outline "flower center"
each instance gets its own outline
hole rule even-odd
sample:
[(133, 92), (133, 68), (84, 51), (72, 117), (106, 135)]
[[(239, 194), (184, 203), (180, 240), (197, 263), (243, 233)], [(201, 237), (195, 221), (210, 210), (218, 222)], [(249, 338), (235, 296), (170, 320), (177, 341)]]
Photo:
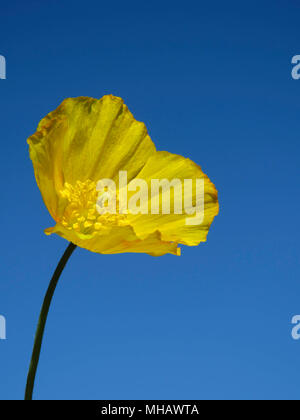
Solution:
[(61, 196), (67, 200), (67, 204), (65, 208), (61, 223), (65, 227), (69, 230), (74, 230), (77, 232), (88, 235), (105, 230), (113, 226), (123, 226), (128, 224), (125, 215), (121, 214), (112, 214), (108, 213), (99, 215), (96, 206), (99, 201), (99, 194), (96, 188), (96, 182), (87, 179), (85, 182), (78, 181), (73, 185), (66, 183), (64, 185), (64, 189), (60, 191)]

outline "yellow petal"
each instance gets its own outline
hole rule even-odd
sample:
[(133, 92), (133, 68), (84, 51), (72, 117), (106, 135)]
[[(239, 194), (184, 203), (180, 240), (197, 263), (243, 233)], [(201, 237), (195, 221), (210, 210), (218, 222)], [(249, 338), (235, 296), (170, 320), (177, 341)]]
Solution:
[(79, 234), (73, 230), (69, 230), (57, 223), (54, 227), (46, 229), (45, 232), (48, 235), (55, 233), (78, 246), (100, 254), (136, 253), (146, 253), (153, 256), (159, 256), (169, 254), (180, 255), (180, 250), (176, 243), (162, 241), (160, 232), (155, 232), (151, 234), (143, 240), (138, 238), (130, 226), (113, 228), (105, 234), (95, 233), (89, 237), (86, 235)]
[(60, 196), (60, 191), (64, 189), (65, 183), (72, 185), (79, 181), (93, 180), (96, 182), (100, 179), (105, 178), (116, 179), (120, 170), (128, 170), (128, 180), (133, 178), (142, 168), (148, 159), (155, 151), (155, 147), (148, 134), (144, 124), (135, 120), (121, 98), (108, 95), (99, 100), (83, 97), (66, 99), (57, 109), (49, 114), (41, 121), (35, 134), (28, 139), (30, 154), (33, 163), (36, 179), (46, 205), (51, 215), (56, 221), (60, 221), (66, 204), (66, 198)]
[[(165, 152), (156, 152), (155, 147), (148, 134), (145, 125), (135, 120), (121, 99), (110, 95), (98, 100), (84, 97), (67, 99), (60, 106), (41, 121), (35, 134), (28, 139), (31, 157), (37, 182), (48, 210), (57, 223), (54, 227), (46, 230), (47, 234), (55, 233), (81, 247), (100, 253), (141, 252), (156, 256), (168, 253), (180, 255), (178, 244), (195, 245), (206, 240), (207, 233), (214, 217), (218, 212), (217, 190), (198, 166), (188, 159)], [(197, 225), (190, 225), (185, 222), (190, 216), (180, 214), (114, 215), (98, 215), (96, 211), (97, 192), (95, 183), (104, 178), (108, 178), (118, 183), (119, 171), (127, 171), (128, 182), (138, 179), (145, 180), (151, 191), (151, 179), (176, 179), (180, 181), (202, 179), (204, 183), (204, 217), (202, 223)], [(182, 191), (171, 197), (172, 204), (178, 196), (183, 199)], [(128, 199), (132, 198), (133, 192), (128, 192)], [(195, 198), (194, 191), (190, 197), (193, 202)]]
[[(193, 216), (184, 213), (184, 187), (181, 196), (183, 214), (173, 214), (172, 204), (174, 203), (174, 196), (171, 188), (171, 214), (161, 214), (162, 210), (160, 207), (160, 214), (150, 214), (151, 207), (149, 199), (149, 214), (128, 215), (129, 222), (133, 227), (138, 237), (142, 239), (146, 238), (150, 234), (156, 231), (160, 232), (163, 241), (172, 241), (187, 245), (197, 245), (201, 242), (206, 241), (207, 234), (214, 217), (218, 214), (219, 208), (216, 188), (206, 175), (202, 171), (200, 167), (190, 160), (178, 155), (173, 154), (166, 152), (157, 152), (150, 157), (146, 164), (137, 177), (147, 182), (150, 199), (151, 184), (151, 180), (156, 179), (160, 180), (165, 179), (171, 181), (177, 178), (184, 185), (184, 179), (192, 179), (195, 185), (197, 179), (202, 179), (204, 182), (204, 214), (203, 221), (198, 225), (191, 225), (187, 224), (187, 219)], [(193, 188), (193, 201), (195, 201), (196, 188)], [(161, 202), (162, 190), (160, 189), (159, 198)]]

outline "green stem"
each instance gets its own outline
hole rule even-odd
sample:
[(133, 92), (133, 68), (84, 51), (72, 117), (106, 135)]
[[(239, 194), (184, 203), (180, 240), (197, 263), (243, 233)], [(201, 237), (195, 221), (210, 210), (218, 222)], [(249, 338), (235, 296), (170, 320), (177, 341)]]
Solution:
[(25, 400), (32, 400), (32, 396), (37, 368), (39, 360), (43, 337), (46, 322), (52, 298), (56, 288), (58, 281), (63, 270), (65, 266), (76, 247), (77, 246), (70, 242), (57, 266), (51, 280), (43, 302), (39, 318), (35, 337), (33, 350), (29, 369), (27, 379), (25, 394)]

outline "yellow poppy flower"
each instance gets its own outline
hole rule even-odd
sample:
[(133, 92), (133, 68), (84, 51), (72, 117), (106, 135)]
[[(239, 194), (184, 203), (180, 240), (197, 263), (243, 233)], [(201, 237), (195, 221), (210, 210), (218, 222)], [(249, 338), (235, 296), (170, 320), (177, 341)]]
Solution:
[[(108, 95), (99, 100), (83, 97), (66, 99), (57, 109), (46, 116), (39, 124), (36, 132), (28, 140), (31, 159), (33, 163), (36, 180), (45, 203), (57, 225), (45, 230), (46, 234), (56, 233), (74, 244), (92, 251), (104, 254), (130, 252), (145, 253), (156, 256), (168, 253), (180, 255), (178, 244), (196, 245), (205, 240), (213, 219), (218, 213), (218, 202), (216, 188), (202, 171), (200, 167), (188, 159), (166, 152), (157, 151), (143, 123), (136, 121), (121, 98)], [(150, 203), (146, 211), (135, 214), (127, 212), (112, 214), (100, 214), (97, 210), (97, 200), (99, 196), (96, 185), (100, 179), (109, 179), (117, 183), (119, 178), (120, 171), (126, 171), (128, 184), (137, 179), (144, 179), (150, 191), (152, 179), (183, 180), (202, 180), (204, 187), (204, 213), (200, 224), (188, 224), (186, 212), (165, 214), (156, 211), (151, 213)], [(182, 189), (174, 190), (170, 197), (170, 205), (174, 204), (176, 194), (183, 195)], [(190, 193), (190, 205), (195, 204), (196, 194), (194, 190)], [(156, 192), (157, 200), (162, 200), (162, 188)], [(133, 197), (134, 191), (127, 191), (128, 199)], [(117, 192), (117, 202), (123, 189), (119, 188)]]

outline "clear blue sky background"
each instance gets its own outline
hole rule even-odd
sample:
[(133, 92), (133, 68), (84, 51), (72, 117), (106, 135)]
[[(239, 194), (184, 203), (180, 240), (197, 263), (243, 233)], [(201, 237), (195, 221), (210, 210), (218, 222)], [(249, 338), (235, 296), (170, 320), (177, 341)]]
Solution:
[(40, 119), (67, 97), (82, 96), (100, 97), (109, 93), (122, 97), (138, 120), (145, 122), (157, 148), (184, 155), (199, 163), (218, 188), (221, 208), (205, 243), (197, 247), (184, 247), (181, 257), (167, 256), (158, 258), (142, 255), (103, 256), (77, 249), (60, 281), (49, 316), (37, 379), (35, 399), (298, 399), (300, 395), (300, 342), (291, 339), (291, 317), (300, 313), (299, 229), (299, 129), (300, 80), (291, 79), (291, 57), (300, 53), (299, 32), (300, 5), (297, 0), (279, 1), (118, 1), (18, 1), (2, 2), (0, 9), (0, 53), (7, 58), (7, 80), (0, 80), (1, 190), (1, 243), (0, 313), (7, 318), (7, 341), (0, 341), (0, 399), (22, 398), (39, 309), (52, 272), (67, 243), (59, 237), (45, 237), (43, 229), (53, 225), (36, 185), (25, 139), (34, 132)]

